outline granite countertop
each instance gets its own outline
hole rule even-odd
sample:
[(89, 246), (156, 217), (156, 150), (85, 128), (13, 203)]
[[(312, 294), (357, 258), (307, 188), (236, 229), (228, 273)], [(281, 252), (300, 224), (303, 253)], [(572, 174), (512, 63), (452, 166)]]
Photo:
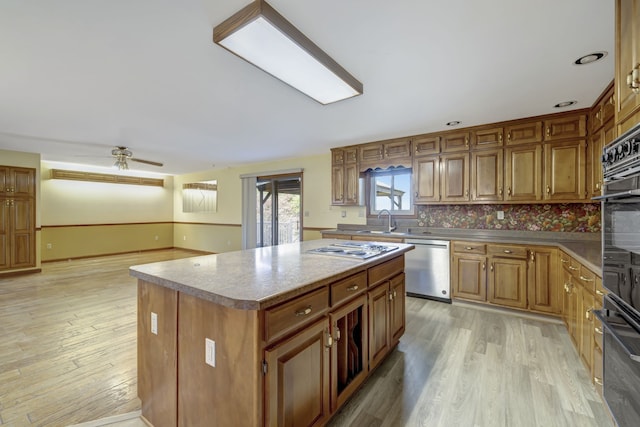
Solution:
[(602, 273), (601, 237), (599, 233), (582, 233), (519, 231), (485, 230), (428, 228), (401, 228), (392, 234), (374, 234), (362, 233), (363, 230), (378, 230), (380, 228), (345, 224), (336, 229), (323, 231), (322, 235), (348, 235), (369, 236), (374, 239), (376, 235), (401, 239), (430, 239), (476, 241), (491, 243), (505, 243), (529, 245), (541, 245), (559, 247), (601, 277)]
[(308, 250), (325, 246), (340, 241), (323, 239), (297, 243), (196, 257), (134, 266), (130, 267), (130, 275), (140, 279), (222, 305), (239, 309), (260, 310), (322, 286), (395, 257), (412, 249), (414, 245), (394, 243), (399, 249), (366, 260), (307, 253)]

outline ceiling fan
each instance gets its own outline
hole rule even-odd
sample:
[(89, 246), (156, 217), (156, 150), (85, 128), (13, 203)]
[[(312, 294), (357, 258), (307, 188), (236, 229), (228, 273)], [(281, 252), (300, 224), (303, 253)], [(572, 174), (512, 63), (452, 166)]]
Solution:
[(134, 158), (131, 150), (126, 147), (122, 146), (118, 146), (111, 151), (112, 156), (116, 159), (114, 166), (121, 170), (125, 170), (129, 169), (127, 161), (129, 160), (132, 161), (151, 165), (161, 167), (163, 166), (163, 163), (147, 160), (142, 159)]

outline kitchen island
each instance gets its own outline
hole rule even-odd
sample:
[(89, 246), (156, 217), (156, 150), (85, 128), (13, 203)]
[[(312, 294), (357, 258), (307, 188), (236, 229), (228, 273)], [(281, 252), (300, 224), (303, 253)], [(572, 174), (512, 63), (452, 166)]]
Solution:
[(154, 426), (198, 426), (323, 425), (397, 344), (404, 331), (404, 253), (414, 247), (406, 244), (392, 244), (396, 249), (365, 259), (318, 254), (308, 252), (340, 241), (320, 240), (143, 265), (131, 267), (130, 274), (138, 279), (138, 394), (142, 402), (142, 416)]

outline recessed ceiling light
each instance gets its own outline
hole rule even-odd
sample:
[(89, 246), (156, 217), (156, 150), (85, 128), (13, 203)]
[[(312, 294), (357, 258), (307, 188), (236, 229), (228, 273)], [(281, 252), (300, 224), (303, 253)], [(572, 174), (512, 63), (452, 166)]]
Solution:
[(446, 123), (447, 126), (456, 126), (460, 124), (462, 122), (458, 121), (451, 121)]
[(603, 58), (607, 55), (607, 51), (601, 51), (599, 52), (594, 52), (583, 56), (574, 61), (575, 66), (576, 65), (584, 65), (592, 63), (597, 61)]
[(566, 101), (558, 103), (555, 106), (554, 104), (554, 108), (562, 108), (570, 106), (577, 104), (577, 101), (573, 100), (571, 101)]

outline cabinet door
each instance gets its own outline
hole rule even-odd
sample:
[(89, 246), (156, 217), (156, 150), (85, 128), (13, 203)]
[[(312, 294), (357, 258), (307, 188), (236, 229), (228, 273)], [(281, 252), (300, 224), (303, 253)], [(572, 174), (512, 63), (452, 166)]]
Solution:
[(440, 179), (439, 156), (415, 157), (413, 164), (413, 185), (415, 190), (414, 197), (414, 203), (437, 202), (440, 200)]
[(480, 301), (486, 301), (486, 257), (482, 256), (462, 255), (453, 255), (452, 278), (453, 296), (468, 299)]
[(480, 151), (471, 153), (471, 188), (472, 200), (481, 201), (499, 201), (503, 200), (503, 149), (495, 149), (497, 150)]
[[(587, 157), (587, 183), (589, 194), (592, 196), (601, 196), (603, 179), (602, 164), (601, 159), (602, 155), (605, 131), (601, 128), (590, 137), (589, 141)], [(613, 127), (612, 121), (609, 125)]]
[(10, 172), (10, 168), (6, 166), (0, 166), (0, 195), (5, 195), (10, 196), (11, 194)]
[(390, 284), (390, 302), (389, 306), (390, 310), (389, 316), (390, 328), (390, 343), (391, 347), (395, 346), (405, 331), (405, 274), (403, 273), (391, 279)]
[(542, 140), (542, 122), (538, 121), (533, 122), (521, 123), (508, 126), (505, 129), (507, 137), (506, 145), (511, 145), (541, 142)]
[(563, 291), (563, 318), (569, 334), (573, 338), (576, 326), (575, 321), (576, 299), (574, 295), (574, 286), (572, 282), (572, 275), (567, 269), (563, 268), (561, 273), (562, 277)]
[(383, 159), (383, 153), (384, 151), (382, 143), (370, 143), (360, 147), (360, 162), (364, 164), (379, 161)]
[(502, 127), (481, 129), (474, 132), (473, 145), (474, 149), (487, 149), (501, 147), (503, 146), (503, 134), (504, 130)]
[(551, 143), (545, 143), (544, 147), (545, 157), (545, 180), (544, 199), (549, 200), (582, 200), (586, 198), (585, 183), (585, 157), (586, 149), (584, 140), (576, 140), (572, 141)]
[(580, 341), (580, 354), (583, 361), (590, 369), (592, 365), (593, 353), (594, 328), (593, 315), (590, 311), (594, 309), (594, 296), (589, 292), (583, 289), (582, 292), (582, 311), (577, 314), (580, 318), (579, 324), (581, 340)]
[(357, 165), (358, 164), (353, 163), (349, 164), (346, 164), (344, 168), (344, 201), (346, 205), (357, 205), (359, 201), (359, 185), (358, 187), (359, 173)]
[(542, 199), (542, 147), (538, 144), (519, 147), (510, 147), (505, 150), (505, 181), (506, 193), (504, 197), (506, 201), (538, 201)]
[(332, 205), (339, 205), (344, 204), (344, 191), (345, 185), (344, 166), (332, 166)]
[(350, 303), (330, 313), (331, 332), (334, 339), (334, 344), (331, 351), (331, 407), (333, 412), (347, 400), (364, 380), (368, 372), (368, 353), (367, 302), (366, 295), (362, 295)]
[(389, 332), (389, 321), (388, 317), (389, 309), (389, 282), (384, 282), (368, 292), (369, 340), (369, 368), (370, 370), (379, 364), (390, 349)]
[(640, 36), (640, 31), (637, 29), (640, 24), (640, 2), (637, 0), (616, 0), (616, 61), (615, 94), (617, 98), (617, 110), (616, 121), (619, 123), (625, 119), (636, 107), (640, 102), (640, 94), (634, 93), (627, 83), (627, 78), (640, 61), (640, 44), (638, 40)]
[(11, 187), (13, 196), (20, 197), (31, 197), (35, 195), (35, 170), (28, 168), (11, 168), (11, 179), (12, 183)]
[(384, 150), (383, 154), (385, 159), (392, 160), (399, 159), (400, 163), (404, 163), (409, 167), (411, 160), (411, 139), (401, 139), (388, 142), (384, 143)]
[(433, 136), (425, 135), (423, 136), (419, 136), (412, 138), (412, 143), (414, 151), (414, 156), (419, 156), (432, 154), (436, 154), (440, 152), (440, 136)]
[(528, 289), (528, 303), (529, 309), (549, 313), (560, 313), (562, 297), (557, 279), (558, 275), (558, 254), (556, 249), (539, 247), (529, 251), (529, 260), (527, 285)]
[(553, 141), (571, 139), (581, 138), (586, 136), (586, 115), (578, 115), (576, 116), (570, 116), (552, 119), (544, 121), (545, 132), (544, 139), (546, 141)]
[(458, 154), (449, 154), (441, 156), (441, 175), (442, 181), (441, 192), (441, 200), (446, 202), (463, 201), (469, 201), (469, 180), (470, 176), (469, 165), (469, 153), (460, 153)]
[(326, 316), (270, 350), (265, 351), (265, 359), (269, 368), (265, 377), (265, 418), (267, 426), (319, 426), (325, 424), (330, 413), (329, 364), (330, 360), (329, 341), (329, 323)]
[(490, 267), (488, 293), (488, 301), (492, 303), (512, 307), (523, 308), (527, 308), (527, 298), (526, 294), (527, 284), (527, 260), (500, 258), (490, 258)]
[(470, 146), (470, 136), (469, 132), (460, 132), (458, 133), (452, 133), (444, 134), (441, 139), (441, 152), (455, 152), (468, 151)]
[(9, 199), (0, 199), (0, 270), (10, 269), (10, 247), (9, 242), (11, 238), (10, 233), (11, 222), (10, 217), (10, 208), (11, 210)]
[(11, 268), (25, 268), (35, 266), (35, 212), (33, 199), (12, 199), (10, 209), (10, 231), (11, 237), (9, 242), (11, 251), (10, 262)]

